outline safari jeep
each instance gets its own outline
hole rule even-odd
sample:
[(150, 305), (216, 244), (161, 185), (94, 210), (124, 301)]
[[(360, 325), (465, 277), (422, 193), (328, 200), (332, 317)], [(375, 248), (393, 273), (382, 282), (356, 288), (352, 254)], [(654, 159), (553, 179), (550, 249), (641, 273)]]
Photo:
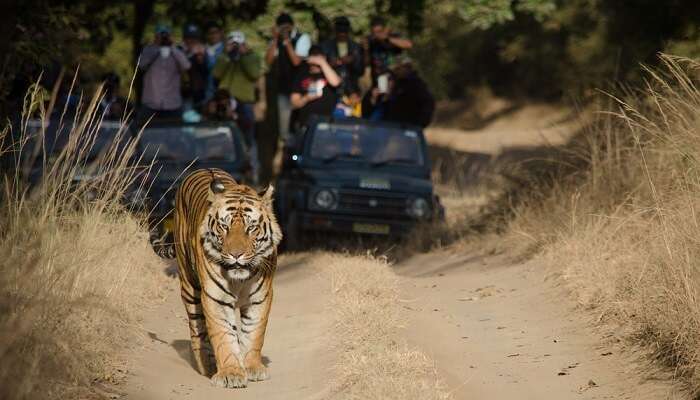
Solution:
[(217, 168), (227, 171), (239, 182), (247, 182), (250, 165), (242, 135), (235, 125), (213, 122), (190, 124), (179, 122), (158, 122), (150, 124), (144, 128), (138, 143), (138, 155), (142, 164), (146, 165), (147, 178), (143, 181), (139, 180), (139, 186), (126, 195), (131, 207), (136, 210), (140, 209), (148, 212), (151, 237), (151, 244), (156, 252), (160, 254), (171, 247), (165, 244), (172, 242), (172, 214), (177, 186), (190, 172), (200, 168)]
[(392, 236), (396, 237), (405, 234), (418, 224), (444, 218), (444, 210), (433, 191), (426, 143), (422, 131), (418, 128), (354, 119), (326, 119), (315, 119), (304, 134), (288, 145), (284, 155), (282, 171), (278, 179), (276, 204), (278, 217), (285, 231), (287, 248), (296, 248), (307, 231), (323, 231)]

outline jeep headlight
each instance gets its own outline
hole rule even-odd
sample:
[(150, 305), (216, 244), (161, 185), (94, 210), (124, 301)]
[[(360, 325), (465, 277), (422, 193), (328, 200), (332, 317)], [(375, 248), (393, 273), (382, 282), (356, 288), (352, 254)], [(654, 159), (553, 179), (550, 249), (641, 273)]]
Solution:
[(315, 206), (321, 209), (332, 209), (335, 205), (336, 201), (336, 197), (332, 191), (327, 189), (322, 189), (315, 193), (313, 200)]
[(407, 213), (411, 216), (418, 219), (427, 219), (430, 215), (430, 206), (424, 198), (419, 197), (409, 200), (407, 209)]

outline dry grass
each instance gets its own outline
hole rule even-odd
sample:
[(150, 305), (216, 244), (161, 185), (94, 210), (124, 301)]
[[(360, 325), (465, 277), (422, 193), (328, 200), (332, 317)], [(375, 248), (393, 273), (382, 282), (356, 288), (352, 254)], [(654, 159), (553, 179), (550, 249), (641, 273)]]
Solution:
[(325, 271), (331, 275), (333, 296), (331, 307), (335, 314), (335, 320), (333, 336), (335, 349), (340, 355), (337, 364), (334, 398), (347, 399), (395, 399), (399, 400), (421, 399), (447, 399), (451, 398), (439, 378), (433, 362), (421, 352), (411, 348), (398, 338), (397, 331), (403, 321), (396, 279), (388, 264), (384, 260), (367, 257), (335, 255), (324, 255)]
[[(123, 149), (109, 148), (94, 166), (97, 179), (73, 183), (74, 174), (86, 167), (84, 157), (94, 139), (100, 119), (96, 106), (99, 95), (83, 105), (70, 130), (68, 145), (55, 160), (45, 156), (42, 148), (28, 146), (26, 124), (29, 115), (44, 118), (45, 114), (37, 91), (28, 93), (21, 135), (14, 135), (7, 129), (4, 134), (5, 156), (29, 152), (37, 156), (48, 172), (39, 187), (28, 188), (18, 167), (15, 174), (7, 174), (1, 186), (0, 233), (0, 355), (0, 399), (84, 398), (100, 398), (97, 387), (118, 377), (116, 355), (135, 338), (138, 330), (134, 325), (143, 306), (157, 297), (164, 277), (160, 260), (151, 251), (144, 225), (120, 206), (120, 201), (128, 184), (136, 178), (126, 164), (134, 146)], [(94, 200), (86, 201), (85, 194), (91, 190), (98, 194)]]
[(588, 132), (586, 151), (580, 153), (589, 167), (574, 175), (559, 176), (559, 183), (546, 194), (520, 206), (510, 229), (511, 233), (524, 237), (544, 254), (551, 264), (563, 269), (564, 276), (575, 290), (582, 304), (594, 310), (602, 320), (619, 327), (633, 343), (647, 345), (659, 361), (668, 366), (686, 383), (694, 396), (700, 395), (700, 216), (700, 90), (695, 86), (700, 64), (690, 60), (661, 56), (666, 68), (660, 71), (648, 71), (649, 82), (645, 90), (629, 94), (625, 100), (616, 100), (618, 108), (612, 115), (602, 117), (597, 131)]

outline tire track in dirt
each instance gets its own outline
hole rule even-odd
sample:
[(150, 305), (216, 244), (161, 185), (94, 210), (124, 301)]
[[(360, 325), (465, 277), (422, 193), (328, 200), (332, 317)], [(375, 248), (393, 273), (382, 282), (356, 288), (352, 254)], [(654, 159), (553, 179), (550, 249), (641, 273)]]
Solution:
[(414, 257), (396, 266), (395, 270), (401, 277), (402, 297), (410, 314), (404, 334), (410, 344), (419, 348), (434, 361), (455, 399), (622, 399), (685, 399), (671, 382), (656, 379), (653, 371), (644, 369), (629, 352), (625, 352), (608, 337), (590, 328), (591, 322), (585, 311), (578, 309), (553, 274), (537, 262), (515, 263), (503, 256), (491, 257), (456, 251), (443, 251)]

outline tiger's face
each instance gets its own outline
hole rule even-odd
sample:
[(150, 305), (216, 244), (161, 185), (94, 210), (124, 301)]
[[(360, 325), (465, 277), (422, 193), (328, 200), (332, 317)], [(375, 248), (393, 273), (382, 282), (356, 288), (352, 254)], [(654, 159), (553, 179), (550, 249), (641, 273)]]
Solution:
[(282, 237), (281, 230), (276, 221), (272, 208), (272, 198), (273, 190), (271, 186), (260, 195), (247, 186), (239, 185), (240, 190), (224, 192), (217, 194), (210, 191), (209, 196), (210, 207), (200, 228), (200, 232), (203, 248), (208, 259), (222, 269), (222, 273), (235, 280), (245, 280), (257, 272), (259, 268), (266, 267), (265, 260), (274, 252)]

